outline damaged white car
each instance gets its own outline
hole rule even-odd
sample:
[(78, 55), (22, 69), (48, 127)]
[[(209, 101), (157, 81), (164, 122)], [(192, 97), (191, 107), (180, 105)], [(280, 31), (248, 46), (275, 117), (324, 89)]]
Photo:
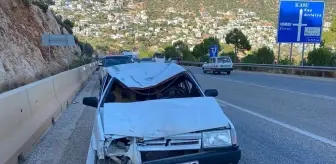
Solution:
[(218, 94), (217, 90), (211, 89), (203, 92), (193, 75), (182, 67), (173, 63), (134, 63), (132, 64), (125, 64), (109, 67), (101, 91), (99, 98), (93, 97), (87, 97), (83, 99), (83, 104), (97, 108), (95, 118), (87, 160), (87, 164), (195, 164), (238, 163), (241, 157), (241, 153), (237, 141), (236, 133), (233, 125), (224, 113), (215, 98)]

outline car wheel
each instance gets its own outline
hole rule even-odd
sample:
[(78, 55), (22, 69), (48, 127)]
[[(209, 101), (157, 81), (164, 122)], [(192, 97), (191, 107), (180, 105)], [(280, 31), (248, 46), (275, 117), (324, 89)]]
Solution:
[(230, 75), (231, 71), (228, 71), (227, 74)]
[(100, 158), (99, 160), (97, 156), (95, 156), (95, 160), (94, 164), (112, 164), (113, 163), (111, 159), (110, 158), (106, 158), (101, 160)]

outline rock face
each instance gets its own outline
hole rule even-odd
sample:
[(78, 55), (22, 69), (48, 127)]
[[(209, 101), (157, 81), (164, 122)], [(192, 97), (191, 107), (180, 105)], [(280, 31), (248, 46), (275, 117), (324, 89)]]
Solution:
[(21, 85), (37, 80), (41, 78), (61, 71), (67, 68), (68, 61), (71, 61), (76, 58), (75, 55), (76, 50), (79, 54), (81, 49), (77, 46), (71, 47), (51, 47), (49, 56), (49, 48), (41, 46), (41, 37), (43, 33), (56, 34), (65, 34), (68, 32), (59, 25), (51, 12), (44, 13), (41, 9), (34, 5), (27, 7), (23, 2), (23, 0), (0, 0), (0, 91), (11, 89), (16, 86), (11, 86), (12, 84)]

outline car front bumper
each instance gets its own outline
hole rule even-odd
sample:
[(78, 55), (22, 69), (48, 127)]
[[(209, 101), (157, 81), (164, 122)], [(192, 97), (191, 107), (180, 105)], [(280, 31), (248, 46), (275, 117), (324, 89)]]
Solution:
[(174, 157), (157, 160), (149, 161), (142, 163), (145, 164), (179, 164), (187, 162), (198, 161), (199, 164), (227, 164), (234, 163), (232, 164), (238, 163), (241, 157), (241, 151), (238, 147), (234, 149), (221, 149), (209, 151), (207, 151), (195, 154), (191, 154), (187, 155)]
[(218, 72), (224, 72), (233, 71), (233, 68), (212, 68), (213, 71)]

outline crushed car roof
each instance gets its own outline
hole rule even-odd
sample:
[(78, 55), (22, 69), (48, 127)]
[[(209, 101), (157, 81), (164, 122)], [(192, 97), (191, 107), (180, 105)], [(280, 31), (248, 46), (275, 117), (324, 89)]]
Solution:
[(103, 115), (103, 119), (104, 133), (108, 135), (111, 134), (124, 136), (143, 137), (164, 137), (211, 129), (225, 127), (229, 126), (229, 120), (220, 107), (215, 98), (211, 97), (197, 97), (193, 98), (162, 99), (127, 103), (108, 103), (104, 104)]
[(113, 78), (116, 78), (129, 88), (146, 88), (150, 87), (155, 86), (168, 79), (182, 72), (186, 71), (184, 68), (174, 63), (132, 63), (128, 64), (125, 64), (113, 66), (108, 68), (107, 71)]

